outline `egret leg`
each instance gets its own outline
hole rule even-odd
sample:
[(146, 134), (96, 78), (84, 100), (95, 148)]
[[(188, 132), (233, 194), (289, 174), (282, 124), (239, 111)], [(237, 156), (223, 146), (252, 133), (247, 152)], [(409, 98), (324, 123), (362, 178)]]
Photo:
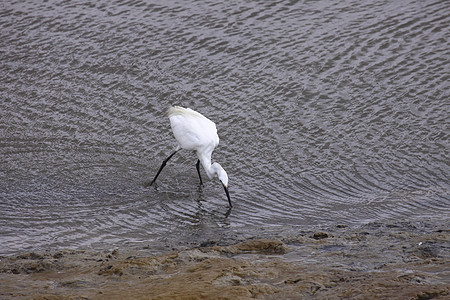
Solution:
[(200, 181), (200, 185), (203, 185), (202, 179), (200, 173), (200, 167), (199, 169), (200, 164), (200, 160), (198, 160), (196, 164), (196, 167), (197, 171)]
[(168, 157), (164, 160), (161, 166), (153, 180), (152, 180), (150, 184), (146, 184), (145, 186), (147, 187), (152, 185), (156, 180), (159, 175), (165, 166), (168, 161), (172, 158), (172, 156), (178, 152), (178, 150), (175, 151)]

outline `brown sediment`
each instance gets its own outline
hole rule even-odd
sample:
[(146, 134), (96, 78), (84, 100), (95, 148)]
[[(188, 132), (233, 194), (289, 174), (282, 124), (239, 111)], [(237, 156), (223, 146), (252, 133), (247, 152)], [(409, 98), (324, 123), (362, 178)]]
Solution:
[(372, 229), (347, 230), (339, 227), (335, 232), (310, 232), (280, 239), (252, 239), (231, 245), (203, 247), (169, 252), (161, 255), (147, 256), (143, 253), (118, 250), (108, 253), (68, 250), (59, 251), (55, 253), (29, 253), (3, 258), (0, 262), (0, 298), (51, 299), (245, 299), (319, 298), (384, 299), (448, 299), (450, 279), (449, 248), (449, 231), (440, 230), (424, 234), (399, 230), (386, 232)]

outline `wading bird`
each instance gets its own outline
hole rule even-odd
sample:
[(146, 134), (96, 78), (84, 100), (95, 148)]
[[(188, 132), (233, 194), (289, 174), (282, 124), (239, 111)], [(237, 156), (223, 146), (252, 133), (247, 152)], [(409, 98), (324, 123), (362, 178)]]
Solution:
[(200, 180), (200, 184), (203, 184), (199, 168), (200, 162), (210, 180), (217, 175), (223, 186), (231, 208), (232, 206), (228, 189), (228, 177), (226, 171), (216, 162), (211, 164), (211, 155), (216, 146), (220, 143), (215, 123), (210, 120), (201, 114), (191, 109), (177, 106), (169, 107), (168, 115), (173, 133), (178, 143), (178, 145), (174, 152), (165, 159), (162, 164), (153, 180), (145, 186), (151, 186), (156, 180), (162, 170), (175, 153), (182, 149), (195, 151), (198, 157), (196, 165), (197, 172)]

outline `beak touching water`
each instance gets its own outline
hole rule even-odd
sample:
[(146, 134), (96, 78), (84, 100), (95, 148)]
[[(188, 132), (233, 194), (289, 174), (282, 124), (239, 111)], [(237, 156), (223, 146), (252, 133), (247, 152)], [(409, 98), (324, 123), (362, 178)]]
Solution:
[(229, 193), (227, 186), (226, 186), (223, 184), (222, 184), (224, 188), (226, 195), (228, 199), (230, 208), (232, 207), (232, 205)]

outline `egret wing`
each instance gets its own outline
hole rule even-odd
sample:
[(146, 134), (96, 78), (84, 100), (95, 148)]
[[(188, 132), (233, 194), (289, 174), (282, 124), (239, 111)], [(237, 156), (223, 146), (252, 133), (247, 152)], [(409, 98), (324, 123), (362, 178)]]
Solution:
[(173, 133), (179, 144), (183, 149), (192, 150), (198, 150), (204, 148), (213, 148), (218, 145), (219, 140), (216, 127), (214, 123), (200, 114), (193, 111), (195, 113), (188, 112), (169, 115), (169, 117)]

